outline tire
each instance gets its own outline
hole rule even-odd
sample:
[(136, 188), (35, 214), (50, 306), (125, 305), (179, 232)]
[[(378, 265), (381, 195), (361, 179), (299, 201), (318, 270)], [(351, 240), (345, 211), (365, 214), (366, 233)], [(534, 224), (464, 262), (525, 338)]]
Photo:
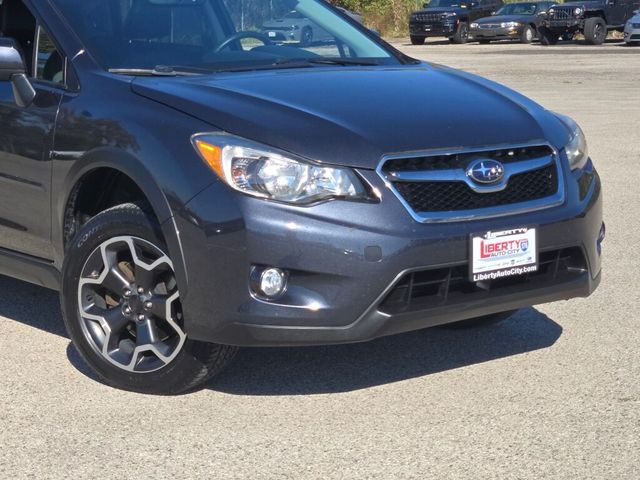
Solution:
[(304, 47), (310, 46), (313, 41), (313, 30), (309, 27), (304, 27), (301, 33), (301, 37), (300, 44), (303, 48)]
[(598, 17), (594, 17), (586, 19), (584, 27), (584, 34), (585, 40), (587, 44), (595, 45), (599, 45), (603, 44), (607, 36), (607, 24), (602, 18)]
[(561, 36), (561, 39), (565, 41), (571, 41), (574, 39), (575, 35), (575, 33), (566, 33)]
[(424, 45), (426, 38), (424, 37), (411, 35), (410, 38), (411, 44), (414, 45)]
[(100, 213), (86, 223), (71, 242), (63, 267), (61, 302), (64, 320), (69, 335), (79, 354), (104, 383), (120, 389), (149, 394), (170, 395), (183, 393), (194, 389), (220, 372), (233, 358), (238, 348), (194, 341), (187, 338), (184, 332), (180, 299), (172, 263), (167, 254), (158, 223), (139, 206), (134, 204), (123, 204)]
[(533, 28), (529, 25), (525, 25), (520, 33), (520, 43), (525, 44), (530, 44), (533, 40), (535, 36)]
[(556, 34), (543, 27), (539, 30), (540, 43), (545, 46), (555, 45), (558, 43), (559, 35)]
[(484, 316), (447, 324), (440, 326), (439, 328), (450, 330), (462, 330), (485, 327), (503, 322), (513, 316), (518, 310), (511, 310), (513, 311), (502, 312)]
[(491, 40), (483, 39), (482, 40), (478, 40), (479, 44), (483, 45), (487, 45), (491, 43)]
[(455, 44), (464, 44), (468, 42), (469, 36), (469, 25), (465, 22), (459, 22), (454, 36), (450, 38), (450, 41)]

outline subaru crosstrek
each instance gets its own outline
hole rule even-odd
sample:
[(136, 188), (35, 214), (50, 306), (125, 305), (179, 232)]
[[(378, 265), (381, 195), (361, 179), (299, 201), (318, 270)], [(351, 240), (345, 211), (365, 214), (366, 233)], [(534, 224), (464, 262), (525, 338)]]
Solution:
[[(492, 321), (531, 305), (592, 294), (600, 280), (603, 227), (600, 183), (581, 130), (572, 119), (548, 111), (514, 91), (474, 75), (414, 60), (400, 53), (344, 13), (319, 0), (256, 0), (254, 9), (245, 12), (239, 0), (3, 0), (0, 9), (0, 272), (60, 291), (65, 326), (77, 350), (99, 376), (113, 386), (142, 392), (170, 394), (192, 390), (222, 370), (240, 346), (296, 346), (355, 342), (443, 324)], [(332, 38), (305, 46), (276, 44), (262, 32), (262, 25), (295, 10)]]

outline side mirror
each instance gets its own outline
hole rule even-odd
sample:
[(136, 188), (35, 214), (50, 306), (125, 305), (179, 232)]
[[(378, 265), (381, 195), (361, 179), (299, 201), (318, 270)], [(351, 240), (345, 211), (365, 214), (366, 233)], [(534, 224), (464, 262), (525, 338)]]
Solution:
[(27, 69), (23, 58), (14, 40), (9, 38), (0, 38), (0, 81), (11, 81), (16, 104), (23, 108), (28, 107), (34, 100), (36, 96), (36, 92), (30, 82), (26, 74)]
[(0, 38), (0, 81), (10, 81), (14, 75), (25, 74), (26, 70), (25, 64), (21, 54), (14, 40), (9, 38)]

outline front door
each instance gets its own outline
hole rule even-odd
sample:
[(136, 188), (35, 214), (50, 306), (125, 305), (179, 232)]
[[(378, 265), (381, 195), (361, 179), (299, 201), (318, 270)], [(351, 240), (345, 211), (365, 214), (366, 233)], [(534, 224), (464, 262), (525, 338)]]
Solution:
[[(51, 172), (52, 166), (50, 158), (56, 117), (62, 94), (63, 72), (58, 71), (49, 79), (44, 78), (46, 67), (49, 71), (58, 70), (59, 58), (51, 60), (52, 43), (44, 31), (37, 28), (34, 19), (32, 32), (27, 31), (24, 16), (31, 13), (20, 2), (4, 2), (3, 7), (11, 5), (2, 21), (4, 35), (17, 41), (20, 45), (25, 59), (29, 66), (29, 73), (37, 95), (32, 105), (22, 108), (16, 105), (11, 82), (0, 82), (0, 248), (47, 259), (53, 259), (51, 241)], [(23, 6), (16, 7), (17, 3)]]

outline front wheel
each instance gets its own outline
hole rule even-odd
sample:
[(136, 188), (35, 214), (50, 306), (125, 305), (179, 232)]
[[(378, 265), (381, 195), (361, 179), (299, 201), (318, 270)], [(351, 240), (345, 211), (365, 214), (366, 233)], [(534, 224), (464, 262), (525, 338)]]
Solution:
[(468, 42), (469, 36), (469, 25), (465, 22), (459, 22), (457, 26), (455, 34), (450, 39), (451, 42), (455, 44), (464, 44)]
[(542, 27), (539, 32), (540, 40), (541, 44), (545, 46), (556, 45), (559, 39), (559, 35), (552, 32), (549, 29)]
[(156, 221), (135, 204), (124, 204), (100, 213), (86, 223), (70, 245), (63, 269), (63, 284), (61, 300), (65, 324), (70, 337), (81, 356), (105, 383), (122, 389), (151, 394), (178, 394), (195, 388), (222, 370), (234, 356), (237, 348), (193, 341), (186, 337), (181, 300), (172, 261), (168, 255)]
[(589, 44), (595, 45), (599, 45), (603, 44), (607, 36), (607, 24), (602, 18), (598, 17), (592, 17), (594, 18), (589, 18), (585, 21), (584, 32), (585, 41)]
[(463, 330), (483, 327), (500, 323), (510, 318), (517, 312), (517, 310), (513, 310), (470, 319), (452, 323), (443, 325), (440, 328), (452, 330)]
[(425, 37), (411, 35), (410, 38), (412, 45), (423, 45), (425, 42)]
[(533, 30), (531, 26), (529, 25), (525, 25), (522, 30), (520, 34), (520, 43), (526, 44), (530, 44), (533, 40), (535, 35)]

